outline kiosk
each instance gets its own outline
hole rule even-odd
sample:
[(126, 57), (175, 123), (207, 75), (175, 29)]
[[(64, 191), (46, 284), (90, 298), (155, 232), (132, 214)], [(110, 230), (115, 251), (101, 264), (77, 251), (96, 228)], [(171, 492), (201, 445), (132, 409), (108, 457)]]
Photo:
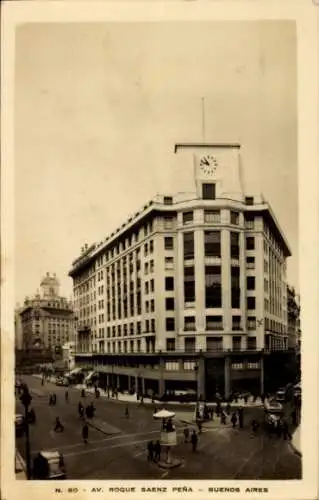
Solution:
[(175, 426), (173, 422), (173, 418), (175, 417), (175, 413), (164, 409), (154, 413), (153, 417), (156, 419), (161, 420), (161, 428), (160, 441), (161, 445), (166, 448), (166, 459), (164, 463), (166, 467), (175, 467), (181, 464), (178, 459), (173, 459), (171, 453), (171, 447), (176, 446), (177, 444), (177, 436)]

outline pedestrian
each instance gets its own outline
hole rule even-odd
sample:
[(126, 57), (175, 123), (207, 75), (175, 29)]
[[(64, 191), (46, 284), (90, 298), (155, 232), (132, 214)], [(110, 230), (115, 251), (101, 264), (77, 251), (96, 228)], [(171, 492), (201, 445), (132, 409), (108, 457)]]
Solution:
[(195, 430), (194, 429), (191, 436), (192, 450), (194, 452), (196, 452), (197, 445), (198, 441), (198, 437)]
[(87, 423), (85, 422), (84, 426), (83, 424), (82, 433), (82, 437), (85, 444), (87, 444), (88, 440), (88, 436), (89, 430)]
[(231, 411), (231, 405), (228, 403), (226, 407), (226, 411), (227, 415), (230, 415)]
[(240, 428), (242, 429), (243, 427), (243, 409), (241, 406), (238, 410), (239, 427)]
[(252, 429), (253, 433), (256, 433), (258, 429), (259, 425), (257, 421), (254, 418), (252, 421)]
[(202, 432), (202, 423), (199, 419), (199, 421), (197, 421), (197, 423), (199, 434), (203, 433)]
[(212, 405), (210, 411), (211, 417), (212, 422), (214, 419), (214, 408)]
[(57, 402), (57, 397), (55, 393), (53, 393), (53, 405), (55, 406)]
[(157, 440), (154, 446), (154, 454), (155, 452), (154, 461), (157, 462), (155, 461), (160, 461), (161, 455), (161, 445), (159, 440)]
[(188, 427), (187, 425), (184, 429), (184, 442), (187, 443), (188, 443), (189, 436), (190, 432)]
[(244, 396), (244, 402), (246, 406), (248, 402), (248, 397), (246, 393)]
[(100, 396), (100, 392), (98, 388), (96, 386), (95, 391), (95, 396), (97, 400)]
[(148, 459), (149, 461), (153, 461), (153, 456), (154, 448), (153, 441), (149, 441), (147, 445), (148, 455)]
[(127, 405), (125, 408), (125, 417), (128, 418), (129, 418), (129, 409)]
[(221, 411), (221, 406), (220, 401), (218, 401), (216, 407), (216, 415), (219, 416)]
[(53, 404), (52, 396), (53, 395), (49, 394), (49, 406), (52, 406)]
[(82, 388), (81, 393), (81, 397), (84, 398), (85, 398), (85, 390), (86, 389)]
[(69, 398), (68, 390), (66, 390), (65, 393), (65, 401), (68, 402)]
[(59, 418), (60, 417), (56, 417), (54, 431), (57, 432), (63, 432), (64, 428), (64, 427), (61, 422)]
[(232, 415), (231, 420), (233, 428), (237, 427), (236, 426), (237, 421), (237, 417), (236, 412), (233, 412)]

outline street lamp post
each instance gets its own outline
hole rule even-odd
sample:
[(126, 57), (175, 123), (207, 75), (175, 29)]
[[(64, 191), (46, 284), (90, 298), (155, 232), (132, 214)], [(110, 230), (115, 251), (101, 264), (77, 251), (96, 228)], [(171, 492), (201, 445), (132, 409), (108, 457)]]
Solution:
[(29, 416), (29, 408), (32, 398), (27, 387), (24, 387), (24, 389), (20, 399), (25, 409), (25, 443), (26, 457), (27, 473), (27, 477), (30, 481), (31, 477), (31, 461), (30, 446), (29, 423), (28, 414)]

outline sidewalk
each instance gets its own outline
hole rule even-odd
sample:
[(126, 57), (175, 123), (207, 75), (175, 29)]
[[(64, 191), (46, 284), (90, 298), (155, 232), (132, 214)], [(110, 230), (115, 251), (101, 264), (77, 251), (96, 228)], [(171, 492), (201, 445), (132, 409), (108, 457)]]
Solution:
[[(190, 411), (178, 411), (176, 412), (175, 413), (175, 419), (181, 422), (189, 425), (192, 426), (197, 429), (197, 425), (194, 419), (194, 413)], [(220, 418), (215, 415), (214, 420), (210, 420), (202, 423), (202, 428), (205, 429), (226, 428), (231, 426), (230, 417), (227, 417), (226, 424), (224, 425), (220, 423)]]
[[(246, 408), (251, 407), (263, 407), (263, 403), (259, 397), (254, 403), (253, 397), (251, 395), (248, 399), (247, 404), (242, 397), (236, 402), (232, 401), (231, 406), (233, 408), (242, 406)], [(174, 405), (183, 407), (184, 406), (193, 407), (197, 404), (194, 402), (182, 403), (174, 401), (168, 401), (164, 402), (156, 400), (154, 400), (152, 404), (152, 398), (144, 398), (143, 401), (144, 404), (167, 405)], [(141, 401), (137, 399), (136, 393), (132, 395), (127, 393), (119, 393), (117, 398), (111, 396), (112, 393), (110, 389), (110, 400), (131, 403), (138, 403)], [(94, 387), (88, 387), (84, 384), (78, 384), (69, 388), (80, 390), (84, 388), (87, 394), (94, 393)], [(100, 397), (104, 398), (108, 398), (108, 393), (99, 387)], [(217, 403), (207, 403), (207, 406), (215, 408)], [(53, 376), (48, 379), (52, 384), (57, 379)], [(35, 374), (34, 377), (42, 379), (42, 374)], [(226, 409), (227, 403), (222, 403), (221, 407)]]

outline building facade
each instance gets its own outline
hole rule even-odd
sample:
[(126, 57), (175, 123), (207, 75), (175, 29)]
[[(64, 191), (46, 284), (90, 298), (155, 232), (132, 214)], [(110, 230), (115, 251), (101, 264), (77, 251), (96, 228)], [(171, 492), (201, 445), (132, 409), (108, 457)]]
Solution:
[(62, 351), (62, 345), (66, 342), (73, 340), (74, 336), (74, 321), (72, 305), (66, 298), (60, 296), (60, 286), (57, 278), (54, 273), (53, 277), (48, 273), (43, 279), (40, 286), (40, 290), (34, 297), (25, 299), (24, 306), (20, 311), (20, 315), (22, 328), (22, 341), (24, 350), (41, 349), (48, 349), (54, 352)]
[(288, 244), (269, 205), (261, 196), (247, 196), (243, 188), (240, 145), (176, 144), (175, 153), (192, 160), (194, 179), (193, 192), (175, 195), (157, 196), (101, 243), (83, 247), (81, 256), (73, 262), (69, 275), (73, 278), (74, 302), (76, 321), (76, 363), (90, 365), (105, 375), (105, 384), (143, 391), (152, 390), (158, 395), (169, 389), (195, 389), (199, 395), (208, 399), (217, 391), (225, 394), (246, 389), (261, 393), (265, 387), (265, 370), (270, 370), (272, 353), (276, 353), (278, 362), (288, 350), (286, 260), (291, 254)]

